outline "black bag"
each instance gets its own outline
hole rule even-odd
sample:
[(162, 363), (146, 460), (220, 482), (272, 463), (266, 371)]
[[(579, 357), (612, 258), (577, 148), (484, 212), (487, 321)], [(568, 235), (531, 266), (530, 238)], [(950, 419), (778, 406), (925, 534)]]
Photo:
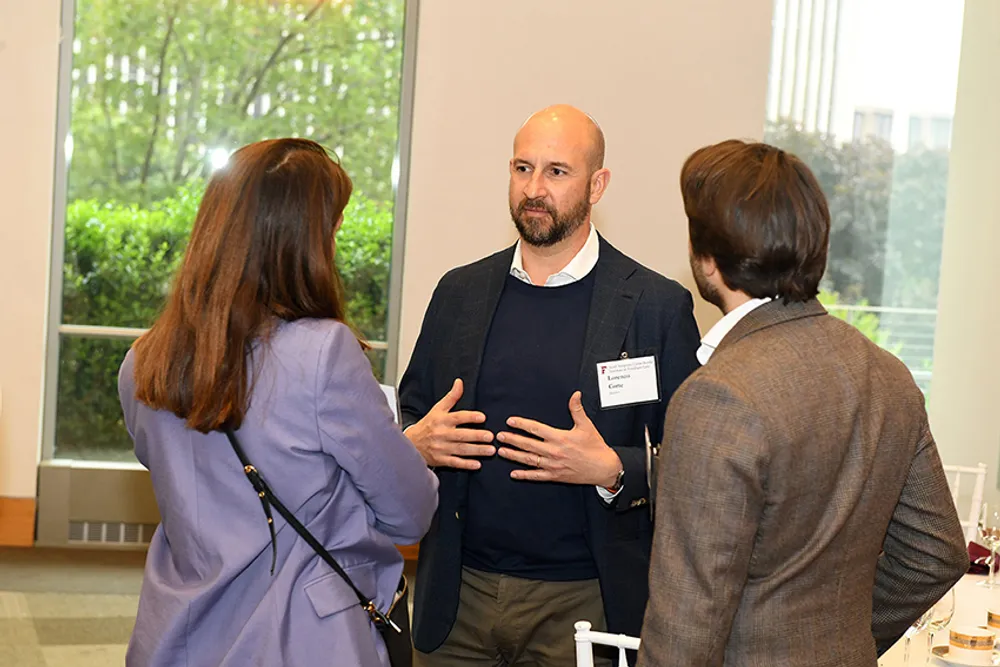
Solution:
[(406, 578), (402, 575), (395, 595), (387, 613), (380, 612), (373, 601), (362, 593), (329, 553), (277, 498), (245, 455), (234, 432), (227, 427), (224, 431), (243, 467), (245, 474), (260, 498), (271, 534), (272, 560), (271, 571), (273, 575), (277, 553), (277, 547), (272, 515), (270, 509), (272, 505), (287, 522), (309, 545), (348, 585), (358, 598), (359, 602), (383, 638), (392, 667), (412, 667), (412, 647), (408, 603), (409, 592)]

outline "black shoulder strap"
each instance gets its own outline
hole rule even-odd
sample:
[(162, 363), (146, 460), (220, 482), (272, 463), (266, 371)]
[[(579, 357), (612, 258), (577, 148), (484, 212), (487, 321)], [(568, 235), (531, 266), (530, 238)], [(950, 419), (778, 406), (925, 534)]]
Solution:
[(276, 538), (270, 508), (271, 504), (287, 522), (306, 542), (348, 585), (358, 598), (360, 606), (366, 611), (377, 628), (381, 629), (387, 626), (393, 627), (397, 632), (402, 632), (394, 623), (378, 610), (373, 600), (363, 594), (325, 548), (316, 539), (277, 498), (245, 454), (235, 433), (226, 427), (224, 431), (232, 447), (244, 468), (245, 474), (261, 500), (268, 523), (271, 537), (272, 555), (271, 571), (273, 575), (277, 552)]

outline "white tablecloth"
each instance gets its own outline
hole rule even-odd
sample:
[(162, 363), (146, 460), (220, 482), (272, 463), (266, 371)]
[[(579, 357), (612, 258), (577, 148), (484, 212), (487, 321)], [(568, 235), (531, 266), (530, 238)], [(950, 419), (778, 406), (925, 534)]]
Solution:
[[(986, 624), (987, 608), (994, 605), (1000, 607), (1000, 588), (988, 589), (977, 584), (987, 579), (985, 575), (967, 575), (955, 586), (956, 604), (955, 614), (949, 627), (964, 625), (975, 625), (980, 626)], [(910, 666), (904, 665), (903, 658), (903, 643), (902, 639), (881, 657), (878, 664), (882, 667), (923, 667), (927, 653), (927, 635), (925, 631), (913, 637), (911, 644)], [(946, 645), (948, 641), (948, 627), (937, 633), (934, 638), (934, 645)], [(935, 667), (943, 666), (947, 664), (933, 658), (929, 663)]]

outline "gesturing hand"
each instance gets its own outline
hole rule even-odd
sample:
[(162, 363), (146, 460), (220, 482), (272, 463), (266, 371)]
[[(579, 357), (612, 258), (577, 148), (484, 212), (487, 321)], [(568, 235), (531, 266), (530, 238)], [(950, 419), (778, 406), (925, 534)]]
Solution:
[(450, 391), (419, 421), (405, 430), (404, 434), (409, 438), (429, 466), (477, 470), (482, 466), (479, 461), (467, 457), (478, 457), (491, 456), (497, 451), (493, 445), (479, 443), (493, 443), (494, 435), (488, 430), (461, 427), (462, 425), (483, 423), (487, 419), (481, 411), (461, 411), (451, 412), (463, 394), (463, 382), (456, 378)]
[(569, 409), (575, 426), (569, 430), (557, 429), (536, 421), (514, 416), (507, 420), (507, 425), (530, 434), (536, 438), (528, 437), (505, 431), (497, 434), (497, 440), (503, 445), (498, 452), (500, 456), (535, 468), (534, 470), (515, 470), (510, 473), (513, 479), (562, 482), (610, 487), (614, 485), (622, 466), (620, 458), (605, 442), (584, 410), (581, 399), (581, 394), (578, 390), (569, 399)]

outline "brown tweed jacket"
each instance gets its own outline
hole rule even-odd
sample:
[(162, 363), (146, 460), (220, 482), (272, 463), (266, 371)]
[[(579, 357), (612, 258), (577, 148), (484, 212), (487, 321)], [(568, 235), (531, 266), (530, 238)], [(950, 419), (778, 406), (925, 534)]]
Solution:
[(784, 304), (775, 300), (751, 312), (726, 336), (706, 366), (695, 372), (678, 390), (668, 407), (661, 456), (648, 605), (642, 633), (639, 665), (838, 666), (875, 666), (877, 655), (890, 647), (916, 618), (947, 591), (967, 571), (968, 559), (961, 528), (926, 416), (923, 397), (904, 365), (844, 322), (830, 316), (818, 302)]

